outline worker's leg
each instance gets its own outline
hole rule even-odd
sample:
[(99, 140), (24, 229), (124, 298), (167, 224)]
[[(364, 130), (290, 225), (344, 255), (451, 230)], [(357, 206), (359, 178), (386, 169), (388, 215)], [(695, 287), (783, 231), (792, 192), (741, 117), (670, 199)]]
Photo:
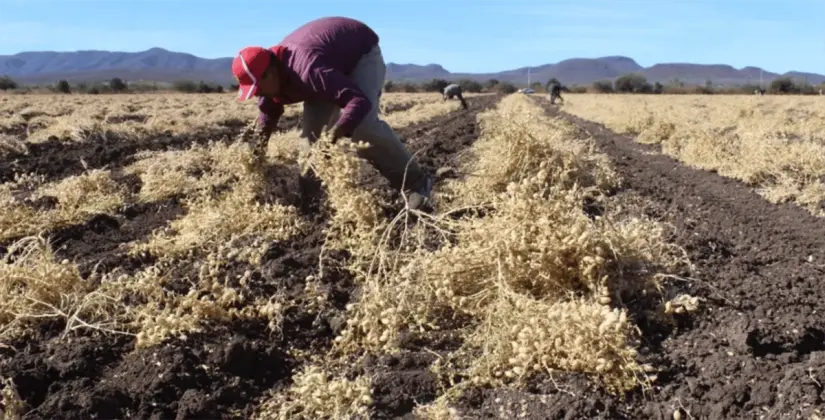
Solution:
[(305, 101), (303, 107), (302, 131), (300, 137), (300, 145), (303, 151), (308, 150), (309, 146), (315, 142), (320, 136), (323, 131), (331, 126), (335, 121), (336, 116), (340, 111), (336, 105), (330, 102), (324, 101)]
[[(321, 101), (305, 101), (303, 107), (302, 128), (299, 143), (300, 153), (305, 154), (309, 152), (311, 145), (317, 141), (323, 131), (334, 123), (334, 119), (339, 110), (337, 106), (329, 102)], [(301, 211), (305, 214), (315, 213), (319, 210), (322, 187), (320, 180), (314, 171), (310, 170), (299, 177), (300, 199)]]
[(464, 110), (468, 109), (468, 106), (466, 101), (462, 93), (458, 93), (457, 96), (460, 101), (462, 106)]
[[(403, 181), (405, 188), (428, 195), (429, 180), (410, 153), (401, 142), (391, 127), (384, 121), (380, 119), (377, 113), (381, 97), (381, 89), (386, 73), (386, 66), (379, 46), (375, 46), (372, 50), (363, 57), (357, 64), (351, 75), (355, 83), (365, 93), (372, 103), (372, 109), (354, 131), (353, 136), (353, 141), (364, 141), (371, 146), (361, 153), (390, 183), (393, 188), (400, 188)], [(404, 173), (406, 169), (406, 181)]]

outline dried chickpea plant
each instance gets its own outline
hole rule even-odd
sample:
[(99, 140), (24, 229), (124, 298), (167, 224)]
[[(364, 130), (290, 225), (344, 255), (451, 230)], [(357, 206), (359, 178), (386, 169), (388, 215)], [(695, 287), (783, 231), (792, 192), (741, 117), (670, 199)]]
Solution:
[[(179, 274), (188, 270), (194, 264), (190, 261), (177, 261), (169, 263), (158, 263), (131, 275), (109, 275), (100, 291), (115, 301), (126, 299), (136, 303), (125, 309), (126, 329), (137, 337), (136, 347), (148, 347), (172, 338), (182, 338), (191, 333), (200, 331), (207, 322), (228, 322), (246, 319), (267, 321), (270, 330), (277, 333), (280, 329), (286, 299), (280, 294), (258, 297), (248, 295), (244, 288), (252, 273), (247, 272), (238, 279), (225, 277), (215, 261), (216, 256), (208, 255), (203, 263), (195, 263), (198, 273), (181, 278)], [(188, 284), (188, 288), (182, 293), (172, 290), (180, 288), (181, 283)]]
[(293, 377), (294, 383), (283, 394), (275, 394), (264, 402), (257, 410), (255, 419), (276, 419), (280, 420), (295, 419), (363, 419), (368, 418), (368, 410), (372, 402), (370, 378), (362, 376), (353, 379), (349, 379), (332, 375), (319, 366), (310, 364)]
[(715, 97), (688, 95), (579, 95), (563, 108), (571, 114), (600, 123), (618, 133), (634, 136), (638, 142), (659, 145), (662, 152), (692, 166), (717, 172), (721, 175), (739, 180), (751, 186), (766, 199), (774, 203), (793, 202), (819, 216), (825, 216), (822, 204), (825, 199), (825, 185), (822, 180), (825, 172), (825, 112), (817, 101), (798, 96), (756, 96), (726, 95)]
[[(621, 183), (603, 155), (596, 153), (581, 133), (561, 121), (550, 120), (524, 98), (516, 95), (505, 98), (497, 109), (479, 116), (484, 130), (467, 157), (466, 172), (474, 174), (445, 186), (443, 211), (433, 215), (404, 211), (388, 222), (383, 216), (380, 194), (360, 188), (355, 180), (363, 179), (363, 162), (355, 157), (355, 145), (345, 142), (334, 145), (319, 141), (310, 160), (329, 189), (332, 218), (327, 246), (347, 249), (353, 256), (350, 267), (360, 285), (359, 299), (347, 306), (347, 323), (328, 356), (328, 366), (344, 365), (353, 355), (396, 353), (401, 334), (425, 335), (453, 329), (462, 336), (465, 344), (432, 367), (440, 378), (465, 377), (465, 381), (448, 388), (437, 404), (418, 411), (429, 418), (454, 418), (458, 414), (448, 408), (450, 401), (470, 386), (521, 386), (537, 375), (564, 372), (584, 373), (617, 394), (650, 383), (653, 368), (637, 361), (636, 347), (639, 336), (626, 309), (612, 305), (642, 293), (656, 293), (656, 274), (685, 264), (682, 250), (666, 242), (663, 228), (654, 222), (634, 217), (589, 217), (582, 208), (587, 199), (605, 200), (602, 192)], [(321, 403), (294, 386), (263, 403), (271, 408), (299, 394), (305, 407)], [(449, 215), (457, 209), (486, 206), (485, 217), (466, 216), (456, 219)], [(347, 369), (331, 369), (327, 374), (344, 381)], [(408, 223), (411, 215), (417, 216), (417, 223)]]
[(455, 205), (478, 203), (488, 201), (492, 195), (504, 192), (508, 184), (518, 182), (543, 170), (548, 182), (570, 188), (574, 185), (584, 189), (590, 189), (592, 194), (618, 186), (619, 180), (609, 163), (607, 156), (595, 153), (593, 144), (580, 137), (578, 129), (571, 125), (558, 120), (548, 120), (535, 105), (506, 97), (504, 106), (486, 111), (478, 115), (481, 132), (480, 137), (462, 160), (461, 172), (470, 175), (456, 185), (450, 184), (445, 188), (454, 198)]
[[(215, 198), (207, 196), (196, 196), (184, 202), (187, 213), (169, 224), (167, 228), (155, 232), (152, 237), (145, 243), (136, 244), (131, 250), (132, 254), (146, 253), (169, 260), (206, 254), (222, 247), (232, 247), (232, 243), (239, 243), (248, 239), (259, 246), (265, 246), (267, 241), (285, 240), (301, 231), (303, 224), (294, 207), (277, 204), (262, 204), (256, 200), (255, 190), (236, 184), (236, 188)], [(261, 256), (253, 248), (245, 246), (237, 252), (246, 252), (242, 257), (247, 260), (254, 261)]]
[[(287, 303), (283, 295), (253, 296), (245, 291), (246, 284), (254, 275), (260, 275), (261, 258), (271, 243), (286, 241), (304, 232), (308, 226), (294, 206), (261, 200), (261, 191), (268, 189), (265, 178), (248, 164), (251, 151), (245, 144), (236, 143), (228, 146), (212, 146), (201, 151), (211, 162), (209, 166), (216, 179), (224, 179), (229, 190), (219, 193), (207, 189), (212, 183), (203, 183), (204, 190), (199, 190), (196, 183), (182, 201), (186, 213), (155, 232), (147, 241), (132, 244), (129, 253), (135, 256), (147, 255), (157, 259), (156, 264), (134, 275), (121, 278), (120, 284), (128, 285), (127, 291), (140, 297), (144, 303), (134, 308), (135, 328), (138, 332), (138, 345), (151, 345), (165, 339), (198, 330), (204, 321), (227, 321), (246, 318), (267, 320), (272, 330), (277, 332)], [(185, 293), (171, 293), (164, 289), (170, 284), (188, 282)], [(227, 270), (239, 263), (248, 267), (239, 278), (230, 277)]]
[(13, 243), (0, 263), (0, 299), (3, 303), (0, 313), (0, 340), (6, 341), (19, 336), (24, 333), (31, 324), (47, 318), (60, 319), (65, 322), (65, 331), (81, 328), (88, 328), (120, 334), (124, 320), (125, 306), (101, 292), (94, 281), (81, 277), (78, 267), (66, 260), (57, 261), (45, 238), (36, 236), (21, 239)]
[(18, 393), (15, 385), (11, 379), (3, 378), (2, 382), (0, 382), (1, 389), (0, 390), (0, 417), (6, 420), (16, 420), (21, 419), (24, 413), (25, 403), (20, 397)]
[[(0, 262), (0, 335), (0, 340), (18, 336), (40, 318), (62, 317), (68, 329), (87, 328), (135, 336), (137, 348), (147, 348), (200, 331), (212, 324), (262, 320), (276, 336), (289, 308), (311, 315), (329, 308), (321, 278), (331, 264), (343, 264), (328, 255), (346, 253), (345, 267), (355, 286), (344, 311), (336, 307), (343, 324), (330, 349), (322, 354), (293, 356), (303, 361), (292, 376), (262, 397), (254, 418), (369, 418), (373, 403), (374, 372), (355, 368), (360, 358), (404, 352), (404, 337), (427, 339), (449, 333), (458, 343), (449, 349), (426, 349), (438, 355), (430, 370), (440, 382), (435, 400), (413, 409), (418, 418), (445, 420), (462, 418), (452, 404), (469, 388), (490, 386), (521, 387), (533, 379), (564, 373), (583, 374), (615, 393), (649, 385), (655, 369), (637, 358), (639, 332), (625, 303), (641, 295), (656, 295), (660, 276), (685, 264), (683, 252), (667, 242), (664, 227), (652, 221), (609, 210), (595, 217), (584, 211), (587, 203), (609, 203), (607, 192), (622, 184), (605, 155), (596, 152), (586, 135), (568, 123), (549, 118), (523, 95), (509, 95), (494, 109), (478, 114), (481, 136), (462, 157), (458, 172), (465, 176), (436, 186), (437, 210), (433, 215), (400, 207), (381, 176), (358, 153), (366, 145), (343, 139), (333, 144), (325, 134), (307, 151), (300, 149), (297, 130), (272, 135), (261, 159), (254, 159), (257, 146), (248, 141), (254, 123), (244, 124), (251, 109), (223, 98), (168, 95), (153, 99), (113, 98), (100, 104), (80, 97), (60, 115), (29, 115), (40, 120), (25, 141), (44, 141), (51, 135), (82, 141), (103, 136), (126, 138), (245, 126), (236, 142), (209, 141), (180, 150), (140, 152), (118, 175), (99, 169), (52, 182), (29, 176), (0, 186), (0, 239), (9, 240), (83, 221), (94, 213), (112, 213), (126, 202), (154, 203), (175, 197), (185, 212), (149, 235), (127, 244), (126, 256), (145, 263), (134, 269), (117, 269), (83, 278), (75, 264), (57, 260), (43, 238), (25, 238), (14, 244)], [(269, 247), (303, 238), (321, 220), (324, 238), (317, 274), (304, 280), (305, 296), (295, 297), (276, 287), (260, 290), (250, 286), (263, 279), (263, 257)], [(456, 110), (458, 103), (442, 101), (439, 94), (388, 95), (386, 120), (398, 128)], [(300, 172), (315, 171), (325, 191), (321, 218), (306, 217), (294, 206)], [(684, 297), (662, 302), (662, 316), (696, 309), (696, 301)], [(19, 200), (22, 190), (33, 199), (55, 197), (54, 208), (39, 211)], [(117, 180), (122, 175), (139, 177), (141, 190), (132, 194)], [(3, 387), (3, 409), (13, 414), (15, 395)], [(673, 126), (661, 123), (653, 137), (672, 137)], [(33, 98), (32, 109), (45, 109), (38, 98)], [(296, 116), (301, 108), (291, 107), (286, 114)]]
[(4, 216), (0, 220), (0, 240), (8, 240), (52, 230), (71, 224), (82, 222), (92, 215), (111, 212), (123, 205), (127, 197), (124, 187), (113, 179), (111, 171), (95, 169), (82, 174), (45, 184), (40, 184), (30, 196), (32, 200), (48, 198), (56, 201), (54, 209), (39, 211), (21, 201), (11, 190), (14, 186), (6, 186), (0, 193), (0, 209), (4, 210)]

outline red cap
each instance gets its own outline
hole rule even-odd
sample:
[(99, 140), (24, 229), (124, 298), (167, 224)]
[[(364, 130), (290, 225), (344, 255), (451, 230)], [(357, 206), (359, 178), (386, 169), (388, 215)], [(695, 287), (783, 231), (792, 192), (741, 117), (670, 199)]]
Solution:
[(238, 55), (234, 60), (232, 66), (232, 71), (239, 84), (238, 101), (243, 101), (247, 100), (253, 96), (257, 90), (258, 82), (262, 77), (269, 65), (270, 59), (270, 51), (261, 47), (246, 47), (240, 51)]

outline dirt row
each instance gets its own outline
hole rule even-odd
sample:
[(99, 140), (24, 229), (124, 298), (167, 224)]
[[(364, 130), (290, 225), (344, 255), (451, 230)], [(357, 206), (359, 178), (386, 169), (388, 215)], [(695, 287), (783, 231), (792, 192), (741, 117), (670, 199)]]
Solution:
[[(0, 163), (0, 182), (7, 182), (17, 174), (35, 172), (53, 180), (81, 173), (86, 169), (113, 168), (113, 178), (127, 186), (130, 193), (138, 194), (142, 184), (137, 176), (120, 176), (117, 169), (135, 161), (138, 152), (149, 150), (179, 150), (211, 141), (230, 142), (237, 138), (245, 123), (237, 121), (227, 124), (218, 131), (173, 136), (167, 135), (120, 143), (112, 139), (90, 138), (82, 142), (52, 139), (44, 143), (31, 145), (28, 154), (16, 154)], [(148, 257), (128, 257), (119, 244), (146, 239), (154, 230), (163, 227), (171, 220), (183, 214), (180, 197), (174, 196), (157, 202), (127, 204), (112, 214), (98, 214), (79, 224), (69, 226), (47, 233), (57, 251), (57, 257), (76, 262), (85, 276), (95, 269), (104, 273), (118, 267), (125, 273), (131, 273), (155, 261)], [(446, 157), (436, 155), (465, 145), (469, 143), (444, 146), (427, 136), (434, 128), (431, 122), (426, 121), (397, 130), (402, 139), (413, 138), (410, 148), (428, 148), (432, 142), (443, 149), (428, 150), (420, 158), (421, 163), (434, 171)], [(300, 127), (300, 115), (281, 119), (278, 130), (287, 131)], [(57, 203), (50, 196), (36, 202), (24, 199), (27, 204), (41, 210), (52, 209)], [(411, 109), (413, 104), (392, 104), (383, 112), (387, 115)], [(266, 172), (272, 176), (281, 176), (292, 171), (270, 165)], [(4, 246), (14, 241), (0, 244), (0, 256), (4, 253)], [(452, 118), (461, 118), (461, 113)]]
[[(15, 174), (37, 173), (44, 176), (48, 181), (79, 174), (88, 169), (115, 168), (126, 166), (134, 161), (137, 152), (144, 151), (181, 150), (196, 144), (205, 144), (211, 141), (232, 142), (247, 123), (240, 120), (233, 120), (220, 124), (220, 129), (182, 134), (165, 133), (161, 135), (142, 138), (125, 140), (112, 136), (97, 135), (86, 138), (82, 141), (52, 137), (43, 142), (27, 144), (28, 151), (7, 154), (0, 163), (0, 183), (13, 181)], [(288, 130), (298, 126), (300, 122), (299, 116), (284, 117), (279, 124), (279, 129)], [(20, 134), (21, 140), (25, 142), (25, 132)]]
[[(249, 280), (248, 292), (253, 295), (269, 295), (277, 291), (285, 292), (296, 305), (286, 312), (281, 334), (273, 336), (264, 324), (247, 321), (207, 325), (199, 332), (146, 349), (135, 350), (133, 338), (85, 330), (62, 338), (62, 322), (48, 323), (7, 348), (0, 346), (0, 377), (11, 377), (28, 406), (27, 419), (148, 418), (248, 418), (257, 398), (268, 390), (288, 385), (291, 377), (304, 361), (299, 354), (322, 354), (344, 324), (343, 309), (356, 291), (349, 272), (329, 268), (321, 280), (333, 305), (321, 313), (311, 313), (301, 309), (304, 279), (317, 271), (319, 254), (323, 243), (323, 219), (319, 216), (316, 231), (289, 241), (271, 244), (261, 263), (260, 271)], [(98, 215), (85, 223), (54, 232), (52, 236), (63, 248), (59, 257), (69, 257), (87, 270), (100, 262), (106, 270), (124, 266), (135, 270), (152, 262), (127, 258), (118, 245), (140, 239), (184, 212), (174, 198), (163, 202), (130, 206), (113, 215)], [(469, 111), (459, 111), (400, 130), (410, 149), (419, 153), (421, 165), (432, 171), (449, 162), (451, 155), (470, 145), (477, 136), (475, 114), (499, 101), (497, 96), (473, 98)], [(378, 376), (374, 384), (375, 418), (393, 418), (410, 412), (414, 403), (434, 397), (434, 383), (422, 361), (396, 363), (382, 358), (383, 362), (361, 367)], [(31, 156), (30, 167), (42, 169), (64, 161), (49, 157)], [(130, 159), (125, 152), (110, 161), (99, 161), (101, 165), (121, 166)], [(226, 275), (244, 271), (250, 267), (226, 267)], [(64, 176), (72, 171), (55, 169), (51, 175)], [(331, 258), (343, 261), (347, 255), (341, 254)], [(181, 276), (188, 274), (182, 265)], [(170, 147), (187, 147), (171, 143)]]
[[(124, 141), (115, 135), (99, 135), (91, 136), (81, 141), (53, 137), (41, 143), (26, 143), (27, 125), (19, 125), (0, 132), (17, 137), (28, 149), (24, 152), (8, 153), (0, 162), (0, 183), (13, 181), (15, 174), (37, 173), (45, 176), (47, 180), (57, 179), (81, 173), (85, 170), (106, 167), (115, 168), (125, 166), (134, 161), (136, 152), (141, 151), (179, 150), (213, 141), (233, 142), (247, 122), (239, 120), (228, 120), (219, 124), (219, 128), (183, 134), (174, 134), (170, 131), (161, 135)], [(278, 130), (286, 131), (299, 127), (301, 123), (300, 115), (283, 116), (279, 122)], [(400, 103), (386, 106), (382, 111), (383, 115), (406, 111), (413, 107), (415, 103)], [(108, 121), (113, 125), (127, 121), (144, 121), (146, 116), (136, 116), (132, 118), (126, 117)]]
[(676, 409), (682, 419), (747, 419), (812, 418), (813, 409), (825, 413), (825, 292), (825, 222), (794, 205), (773, 205), (741, 183), (709, 172), (688, 168), (652, 147), (635, 143), (632, 139), (614, 134), (601, 125), (568, 115), (542, 98), (535, 100), (551, 115), (568, 119), (593, 137), (599, 150), (609, 156), (625, 184), (611, 195), (642, 213), (672, 225), (670, 240), (684, 247), (696, 269), (664, 284), (672, 292), (684, 292), (704, 299), (699, 313), (683, 318), (675, 325), (640, 325), (648, 341), (640, 354), (661, 370), (652, 390), (645, 394), (638, 392), (620, 399), (574, 375), (561, 376), (525, 392), (497, 390), (479, 391), (465, 397), (461, 410), (471, 418), (498, 417), (501, 405), (526, 409), (528, 419), (569, 419), (620, 418), (631, 419), (673, 419)]

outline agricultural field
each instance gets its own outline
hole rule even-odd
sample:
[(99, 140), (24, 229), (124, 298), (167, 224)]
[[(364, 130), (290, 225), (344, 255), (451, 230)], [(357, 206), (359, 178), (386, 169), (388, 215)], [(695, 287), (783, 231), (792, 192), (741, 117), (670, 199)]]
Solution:
[(723, 176), (739, 180), (752, 187), (769, 201), (776, 203), (792, 202), (804, 207), (816, 215), (825, 216), (825, 113), (825, 98), (818, 96), (758, 96), (752, 95), (730, 96), (652, 95), (576, 95), (564, 109), (568, 113), (603, 124), (612, 131), (634, 137), (641, 143), (659, 146), (662, 152), (690, 166), (716, 172)]
[[(643, 99), (569, 94), (561, 107), (538, 95), (468, 95), (469, 111), (437, 94), (385, 94), (382, 113), (425, 168), (436, 174), (433, 212), (407, 211), (402, 194), (391, 191), (376, 170), (357, 157), (358, 144), (321, 140), (307, 156), (296, 152), (301, 107), (290, 107), (269, 144), (264, 165), (255, 164), (243, 136), (255, 116), (254, 103), (238, 104), (228, 95), (0, 96), (0, 406), (6, 418), (467, 419), (482, 418), (821, 419), (825, 410), (825, 292), (821, 282), (825, 265), (825, 222), (807, 207), (764, 198), (764, 191), (721, 170), (745, 165), (716, 161), (715, 172), (693, 168), (686, 154), (670, 156), (615, 132), (642, 135), (667, 115), (651, 104), (641, 132), (624, 107), (644, 111)], [(727, 99), (683, 97), (684, 110), (713, 133), (752, 133), (754, 121), (724, 120)], [(765, 151), (796, 153), (795, 143), (817, 143), (816, 120), (798, 125), (784, 124), (788, 148), (778, 148), (768, 130), (748, 141), (765, 141)], [(320, 209), (299, 212), (298, 174), (312, 167), (324, 183)], [(774, 98), (746, 98), (761, 105), (755, 112), (816, 116), (815, 103), (801, 108)], [(680, 150), (692, 148), (679, 119), (672, 120), (672, 134), (657, 143), (680, 139)], [(734, 163), (745, 159), (728, 151)]]

